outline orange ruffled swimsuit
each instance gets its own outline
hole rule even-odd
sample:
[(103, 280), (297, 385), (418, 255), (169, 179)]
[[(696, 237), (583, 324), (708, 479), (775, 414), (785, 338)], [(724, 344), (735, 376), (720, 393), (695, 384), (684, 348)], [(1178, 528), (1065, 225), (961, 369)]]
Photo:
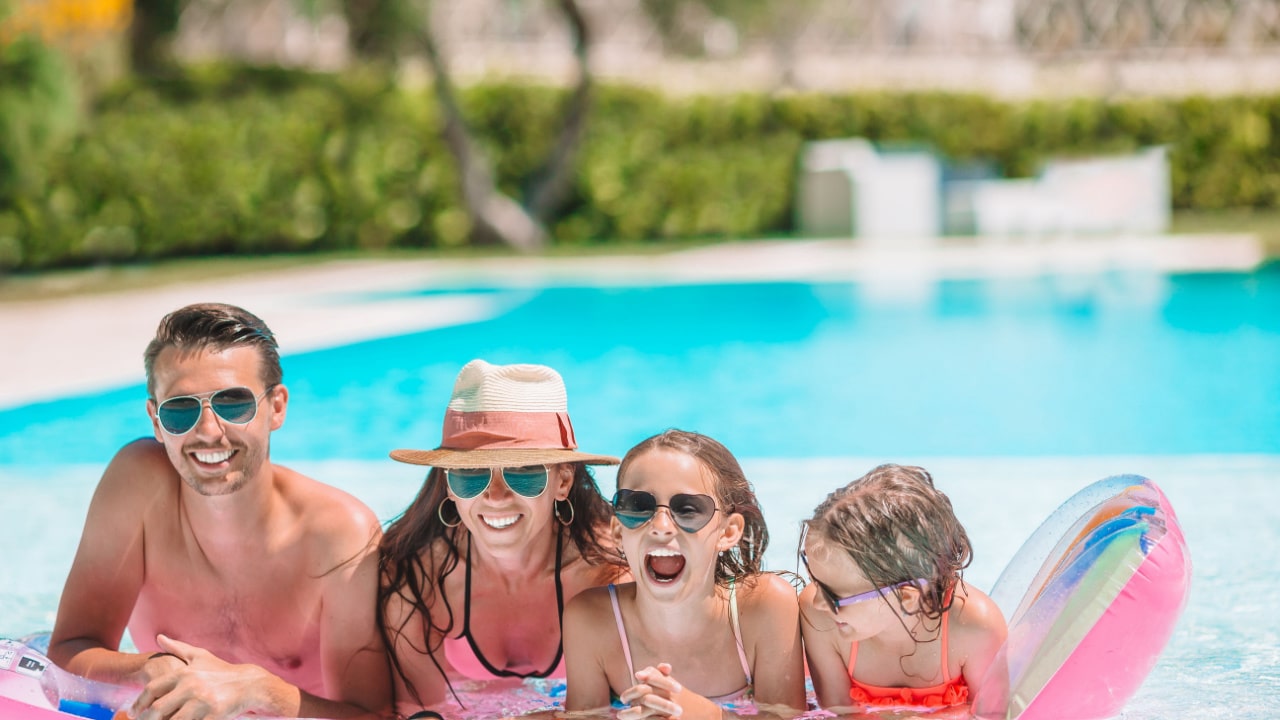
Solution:
[(940, 634), (943, 682), (937, 685), (922, 688), (900, 687), (880, 687), (860, 682), (853, 677), (859, 644), (852, 642), (848, 667), (851, 684), (850, 697), (855, 703), (875, 707), (909, 707), (942, 708), (968, 703), (969, 688), (963, 677), (951, 678), (949, 673), (948, 652), (948, 624), (949, 612), (943, 614)]

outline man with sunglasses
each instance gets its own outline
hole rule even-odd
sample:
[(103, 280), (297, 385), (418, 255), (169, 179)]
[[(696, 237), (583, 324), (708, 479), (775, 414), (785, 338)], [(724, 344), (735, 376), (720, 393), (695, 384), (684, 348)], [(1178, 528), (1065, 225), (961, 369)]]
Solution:
[[(90, 506), (79, 548), (65, 586), (49, 648), (50, 658), (68, 670), (100, 680), (143, 687), (128, 715), (146, 720), (237, 717), (250, 713), (273, 716), (347, 718), (380, 716), (390, 705), (390, 675), (376, 625), (378, 522), (370, 510), (354, 497), (270, 461), (268, 436), (284, 423), (288, 398), (274, 335), (259, 318), (233, 305), (201, 304), (182, 308), (164, 317), (144, 356), (154, 439), (135, 440), (118, 452), (105, 471)], [(139, 652), (119, 651), (126, 625)]]

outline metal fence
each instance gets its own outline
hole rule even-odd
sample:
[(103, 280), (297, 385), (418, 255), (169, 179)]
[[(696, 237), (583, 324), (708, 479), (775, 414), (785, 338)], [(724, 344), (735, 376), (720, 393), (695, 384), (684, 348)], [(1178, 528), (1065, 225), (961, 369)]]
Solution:
[[(691, 49), (714, 56), (730, 54), (754, 43), (783, 41), (809, 52), (839, 52), (877, 50), (1010, 50), (1033, 53), (1129, 49), (1185, 51), (1189, 49), (1238, 51), (1280, 47), (1280, 0), (778, 0), (765, 28), (736, 28), (732, 18), (717, 18), (687, 2), (674, 41), (682, 50), (691, 50), (687, 37), (701, 38), (703, 47)], [(553, 5), (543, 0), (468, 0), (434, 3), (433, 13), (445, 36), (471, 43), (533, 43), (562, 33)], [(674, 42), (658, 34), (639, 0), (582, 0), (582, 4), (602, 33), (602, 41), (661, 52)]]
[[(593, 64), (602, 76), (668, 85), (684, 83), (698, 89), (789, 85), (818, 88), (877, 85), (992, 90), (1021, 94), (1059, 87), (1067, 91), (1100, 92), (1259, 91), (1280, 89), (1280, 0), (777, 0), (766, 13), (747, 22), (713, 15), (694, 2), (679, 4), (668, 30), (662, 33), (640, 0), (579, 0), (593, 31)], [(435, 35), (461, 75), (516, 73), (563, 77), (574, 71), (568, 29), (553, 0), (421, 0), (430, 11)], [(348, 62), (344, 22), (336, 14), (315, 13), (316, 0), (192, 0), (184, 18), (180, 48), (190, 56), (234, 56), (256, 60), (332, 68)], [(1056, 75), (1045, 79), (1046, 63)], [(1208, 58), (1213, 64), (1188, 65)], [(1125, 63), (1147, 63), (1135, 70)], [(1076, 69), (1064, 74), (1064, 62)]]

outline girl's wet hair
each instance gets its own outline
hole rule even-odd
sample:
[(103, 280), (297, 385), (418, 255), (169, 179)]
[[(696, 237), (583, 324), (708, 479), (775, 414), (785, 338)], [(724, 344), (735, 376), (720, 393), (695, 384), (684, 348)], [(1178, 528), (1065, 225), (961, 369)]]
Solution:
[[(844, 550), (867, 579), (877, 588), (926, 577), (930, 582), (922, 589), (920, 611), (927, 619), (936, 620), (950, 608), (950, 592), (972, 560), (972, 549), (968, 535), (955, 515), (949, 497), (935, 488), (930, 473), (919, 467), (885, 464), (875, 468), (862, 477), (830, 494), (815, 510), (812, 518), (805, 522), (809, 532), (819, 533), (831, 547)], [(901, 589), (892, 591), (901, 603)]]
[(761, 572), (762, 558), (768, 544), (768, 532), (759, 503), (752, 486), (735, 457), (723, 444), (705, 435), (676, 429), (671, 429), (646, 439), (629, 450), (622, 460), (617, 473), (618, 487), (622, 487), (630, 464), (639, 456), (653, 450), (665, 449), (684, 453), (694, 458), (712, 474), (718, 505), (726, 512), (735, 512), (741, 514), (745, 522), (743, 533), (737, 545), (718, 557), (715, 574), (717, 585), (727, 586), (731, 580), (740, 583), (751, 580)]

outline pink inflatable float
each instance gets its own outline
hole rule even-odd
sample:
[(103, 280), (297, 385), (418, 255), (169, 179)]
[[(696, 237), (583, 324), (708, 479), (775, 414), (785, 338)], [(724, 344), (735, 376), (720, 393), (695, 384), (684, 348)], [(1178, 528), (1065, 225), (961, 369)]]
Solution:
[(1191, 574), (1190, 558), (1178, 521), (1166, 497), (1152, 481), (1128, 474), (1104, 479), (1084, 488), (1055, 511), (1017, 553), (990, 593), (1007, 617), (1010, 635), (988, 679), (983, 683), (973, 702), (973, 715), (984, 720), (1098, 720), (1118, 715), (1157, 661), (1186, 602)]
[[(0, 639), (0, 718), (7, 720), (66, 720), (76, 717), (98, 720), (116, 720), (116, 709), (127, 707), (139, 691), (87, 680), (62, 671), (40, 652), (16, 641)], [(119, 715), (119, 720), (126, 718), (122, 711)]]

